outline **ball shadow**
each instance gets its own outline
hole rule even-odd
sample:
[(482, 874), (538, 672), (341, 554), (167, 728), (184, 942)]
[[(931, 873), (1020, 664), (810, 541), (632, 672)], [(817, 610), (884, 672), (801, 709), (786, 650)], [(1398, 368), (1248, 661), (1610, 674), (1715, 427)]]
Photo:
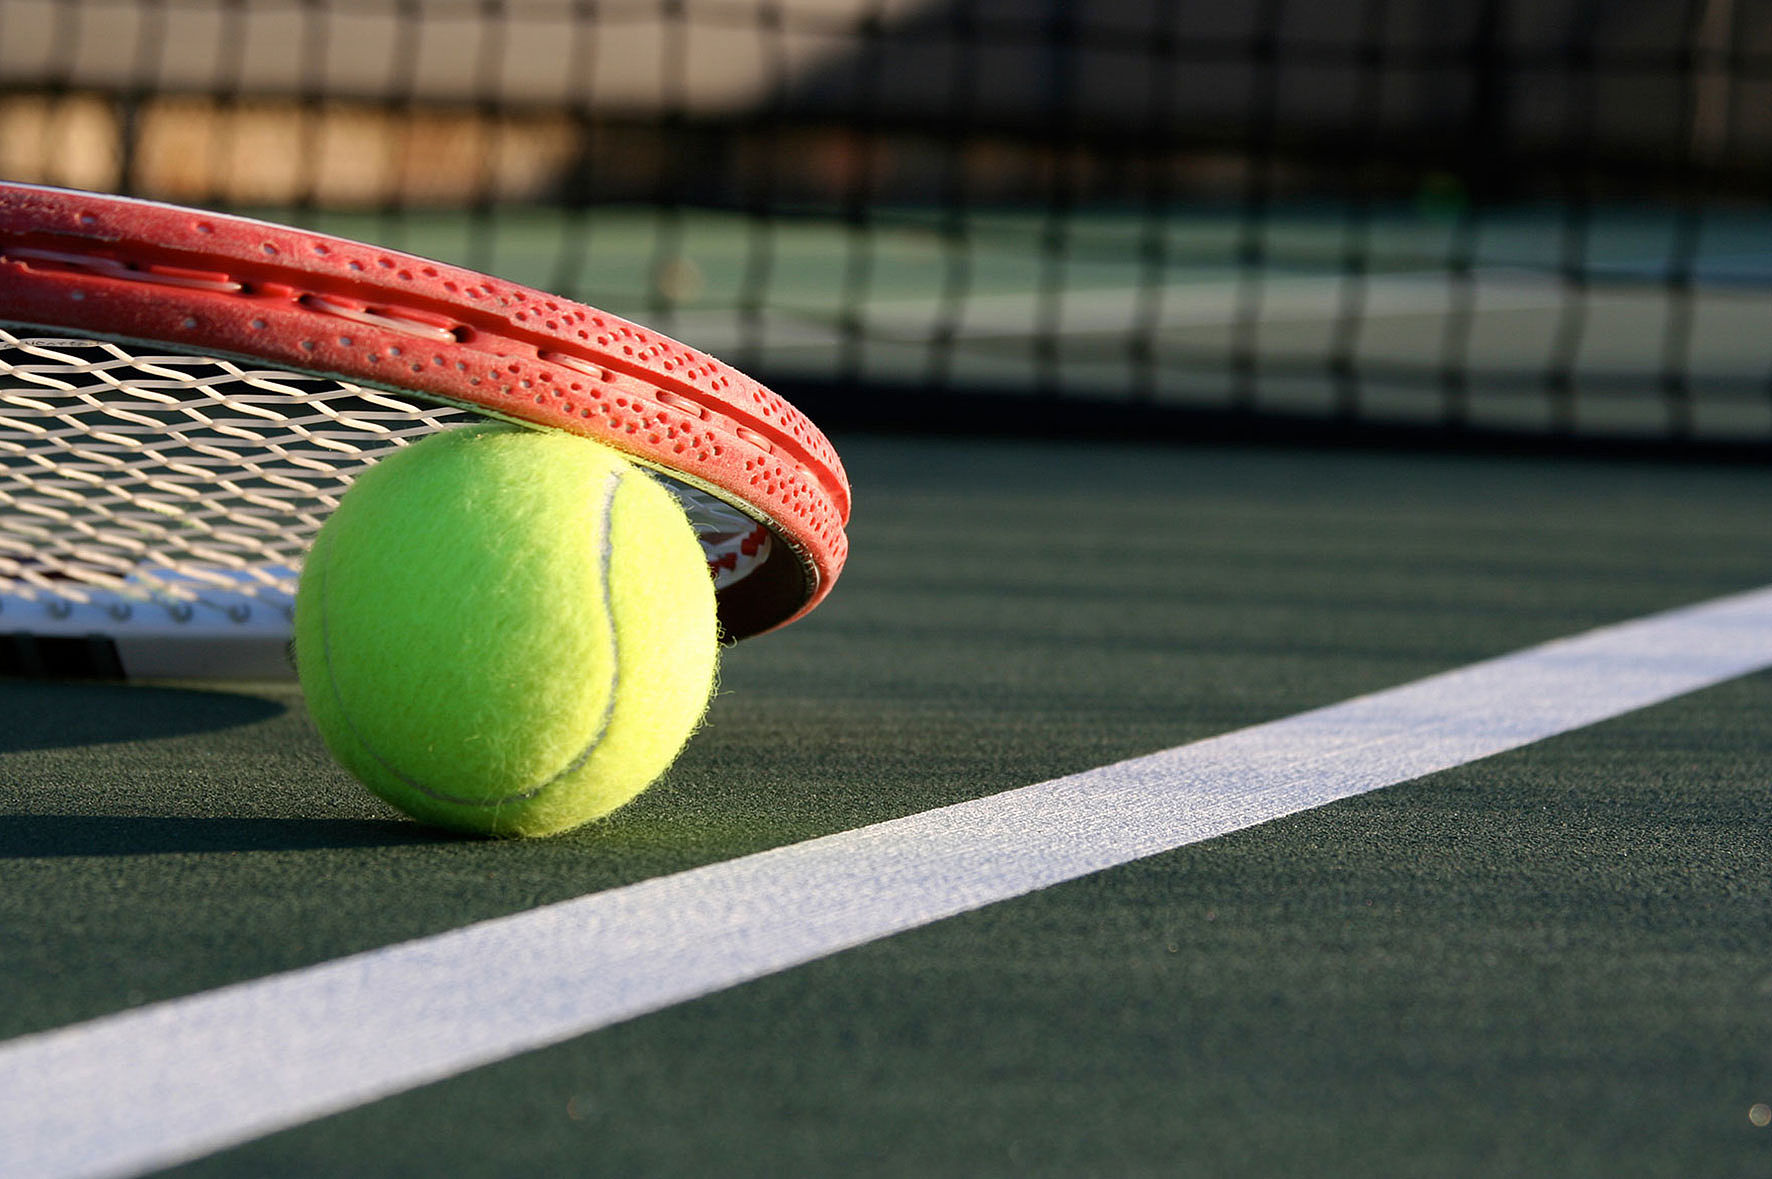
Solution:
[(401, 820), (136, 816), (0, 813), (0, 860), (32, 858), (308, 850), (332, 850), (462, 842), (457, 838)]

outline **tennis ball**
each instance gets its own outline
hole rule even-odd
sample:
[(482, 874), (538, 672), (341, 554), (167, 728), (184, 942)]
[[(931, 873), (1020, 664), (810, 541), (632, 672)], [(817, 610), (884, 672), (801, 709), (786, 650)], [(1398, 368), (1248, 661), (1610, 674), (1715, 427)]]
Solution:
[(713, 586), (703, 551), (680, 505), (659, 482), (609, 449), (581, 437), (497, 425), (444, 431), (391, 455), (361, 475), (319, 532), (302, 573), (295, 611), (295, 661), (311, 714), (332, 754), (375, 793), (421, 822), (459, 831), (503, 836), (552, 834), (606, 814), (633, 798), (671, 765), (704, 714), (714, 683), (718, 649)]

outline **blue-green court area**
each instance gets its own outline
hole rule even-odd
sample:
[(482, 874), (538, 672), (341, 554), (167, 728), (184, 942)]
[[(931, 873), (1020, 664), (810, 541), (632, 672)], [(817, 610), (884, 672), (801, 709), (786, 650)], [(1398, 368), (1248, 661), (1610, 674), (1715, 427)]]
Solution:
[(525, 207), (370, 215), (276, 211), (335, 233), (469, 265), (637, 319), (772, 381), (840, 381), (865, 400), (884, 387), (939, 386), (973, 393), (1035, 389), (1061, 400), (1149, 401), (1189, 409), (1227, 409), (1414, 425), (1456, 419), (1484, 429), (1763, 440), (1772, 435), (1772, 362), (1763, 328), (1772, 312), (1772, 228), (1762, 210), (1641, 205), (1529, 205), (1449, 210), (1405, 204), (1277, 203), (1252, 209), (1192, 205), (1120, 209), (874, 208), (858, 218), (815, 208), (752, 217), (741, 211), (637, 205), (570, 210)]
[[(1762, 672), (1471, 764), (1148, 858), (904, 933), (208, 1155), (174, 1172), (193, 1175), (1378, 1175), (1751, 1176), (1772, 1166), (1772, 985), (1767, 782), (1772, 759), (1772, 678)], [(1763, 468), (1504, 456), (857, 437), (837, 438), (856, 488), (852, 562), (828, 603), (799, 624), (730, 649), (709, 721), (665, 781), (608, 820), (554, 840), (486, 843), (429, 832), (382, 808), (327, 758), (295, 688), (0, 683), (0, 1036), (10, 1039), (1029, 784), (1294, 714), (1545, 641), (1772, 582), (1771, 481)]]

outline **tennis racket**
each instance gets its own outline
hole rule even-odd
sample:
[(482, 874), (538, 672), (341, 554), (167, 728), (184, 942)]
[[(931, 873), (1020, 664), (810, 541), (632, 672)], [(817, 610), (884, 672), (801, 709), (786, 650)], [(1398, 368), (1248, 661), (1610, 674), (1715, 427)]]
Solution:
[(423, 258), (290, 227), (127, 198), (0, 182), (0, 675), (248, 679), (292, 676), (287, 653), (300, 562), (318, 528), (357, 474), (393, 450), (435, 431), (491, 418), (580, 434), (616, 448), (665, 479), (685, 508), (709, 557), (723, 634), (733, 640), (769, 631), (806, 614), (831, 590), (847, 555), (848, 481), (831, 443), (784, 399), (727, 365), (639, 325), (581, 304)]

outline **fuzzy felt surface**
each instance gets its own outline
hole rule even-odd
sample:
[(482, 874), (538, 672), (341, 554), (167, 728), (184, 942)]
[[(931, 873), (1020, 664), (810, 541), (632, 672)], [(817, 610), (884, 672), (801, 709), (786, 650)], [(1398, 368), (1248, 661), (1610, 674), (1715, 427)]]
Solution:
[(581, 438), (500, 425), (444, 432), (395, 454), (361, 476), (320, 533), (304, 569), (296, 617), (296, 659), (310, 711), (333, 755), (378, 795), (421, 821), (460, 831), (497, 835), (551, 835), (607, 813), (634, 797), (671, 764), (706, 710), (718, 661), (713, 591), (702, 550), (675, 499), (656, 481), (612, 451)]

